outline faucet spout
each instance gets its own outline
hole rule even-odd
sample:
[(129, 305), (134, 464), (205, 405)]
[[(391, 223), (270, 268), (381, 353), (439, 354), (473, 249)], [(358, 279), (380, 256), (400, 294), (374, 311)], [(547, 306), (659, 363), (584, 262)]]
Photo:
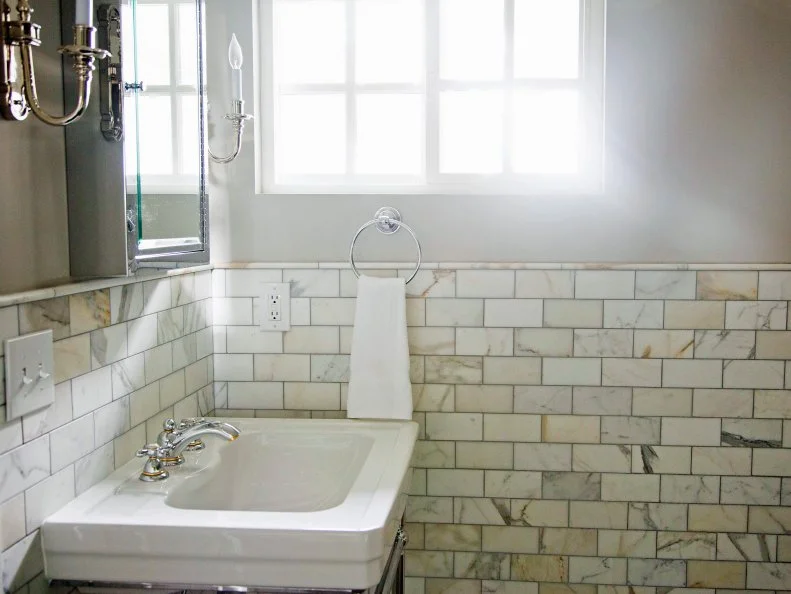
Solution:
[(233, 441), (240, 435), (240, 431), (235, 427), (227, 423), (219, 423), (211, 422), (204, 425), (198, 425), (183, 431), (175, 432), (170, 436), (169, 445), (170, 455), (175, 458), (180, 456), (186, 447), (196, 439), (209, 435), (220, 437), (228, 441)]

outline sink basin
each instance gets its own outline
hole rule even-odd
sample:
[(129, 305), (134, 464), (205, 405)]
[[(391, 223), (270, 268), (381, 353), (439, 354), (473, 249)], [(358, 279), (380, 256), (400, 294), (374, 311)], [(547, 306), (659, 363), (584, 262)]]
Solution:
[(172, 469), (169, 479), (154, 484), (138, 481), (143, 461), (134, 459), (46, 520), (41, 528), (46, 574), (51, 579), (78, 582), (203, 586), (365, 589), (377, 584), (385, 566), (405, 506), (410, 476), (409, 464), (417, 433), (416, 423), (404, 421), (225, 419), (241, 428), (241, 436), (231, 443), (208, 437), (203, 452), (185, 453), (186, 463)]
[(188, 478), (168, 495), (165, 504), (180, 509), (279, 512), (316, 512), (333, 508), (341, 504), (347, 497), (375, 442), (371, 436), (355, 433), (328, 433), (317, 435), (306, 432), (289, 431), (270, 434), (263, 432), (243, 433), (232, 447), (222, 448), (219, 452), (219, 462)]

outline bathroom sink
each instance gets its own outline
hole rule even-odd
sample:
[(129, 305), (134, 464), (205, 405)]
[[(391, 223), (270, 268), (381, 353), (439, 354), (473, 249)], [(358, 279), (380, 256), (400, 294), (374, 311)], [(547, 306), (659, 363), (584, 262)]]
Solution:
[(185, 454), (185, 464), (169, 468), (170, 478), (150, 484), (138, 480), (143, 461), (133, 460), (47, 519), (41, 529), (47, 577), (75, 583), (152, 584), (158, 585), (365, 589), (379, 582), (405, 507), (410, 473), (409, 464), (417, 433), (417, 424), (406, 421), (226, 419), (241, 429), (241, 436), (231, 443), (207, 437), (205, 451)]

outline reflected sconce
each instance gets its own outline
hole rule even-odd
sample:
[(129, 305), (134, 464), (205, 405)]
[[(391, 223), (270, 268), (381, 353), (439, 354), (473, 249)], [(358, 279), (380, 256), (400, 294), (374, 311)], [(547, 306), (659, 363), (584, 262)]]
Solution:
[(231, 113), (227, 113), (224, 118), (231, 121), (235, 136), (235, 144), (234, 149), (227, 157), (218, 157), (209, 149), (209, 156), (215, 163), (226, 164), (232, 162), (239, 154), (241, 149), (244, 126), (247, 121), (253, 119), (252, 115), (244, 114), (244, 101), (242, 97), (242, 73), (243, 55), (240, 45), (234, 33), (229, 46), (228, 55), (232, 73), (232, 82), (233, 92)]
[[(44, 111), (39, 102), (34, 67), (33, 48), (41, 45), (40, 33), (41, 27), (31, 21), (32, 10), (28, 0), (19, 0), (16, 7), (18, 20), (11, 20), (11, 9), (7, 0), (0, 0), (2, 12), (0, 16), (0, 46), (3, 62), (0, 71), (0, 113), (5, 119), (17, 121), (25, 120), (31, 111), (42, 121), (52, 126), (65, 126), (78, 120), (86, 111), (90, 98), (92, 78), (96, 59), (104, 59), (110, 56), (109, 52), (96, 47), (96, 28), (92, 26), (93, 0), (76, 0), (74, 39), (73, 44), (60, 47), (58, 52), (72, 57), (74, 70), (78, 83), (77, 105), (71, 112), (61, 116), (54, 116)], [(16, 53), (20, 55), (22, 67), (22, 81), (18, 80)]]

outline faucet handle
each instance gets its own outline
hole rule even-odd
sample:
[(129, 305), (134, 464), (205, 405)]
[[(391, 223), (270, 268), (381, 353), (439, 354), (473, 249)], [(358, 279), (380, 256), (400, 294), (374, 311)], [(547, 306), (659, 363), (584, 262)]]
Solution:
[(175, 419), (171, 418), (167, 418), (163, 423), (163, 430), (167, 432), (171, 432), (175, 430), (177, 426)]
[(157, 458), (159, 454), (159, 448), (158, 444), (153, 443), (151, 444), (147, 444), (136, 453), (136, 457), (142, 457)]
[(185, 429), (193, 427), (196, 425), (206, 422), (206, 419), (201, 417), (195, 417), (191, 418), (182, 419), (178, 424), (178, 429)]
[(136, 457), (148, 457), (139, 478), (140, 480), (146, 482), (155, 482), (168, 478), (169, 474), (164, 468), (160, 459), (161, 449), (157, 444), (147, 444), (136, 453)]

